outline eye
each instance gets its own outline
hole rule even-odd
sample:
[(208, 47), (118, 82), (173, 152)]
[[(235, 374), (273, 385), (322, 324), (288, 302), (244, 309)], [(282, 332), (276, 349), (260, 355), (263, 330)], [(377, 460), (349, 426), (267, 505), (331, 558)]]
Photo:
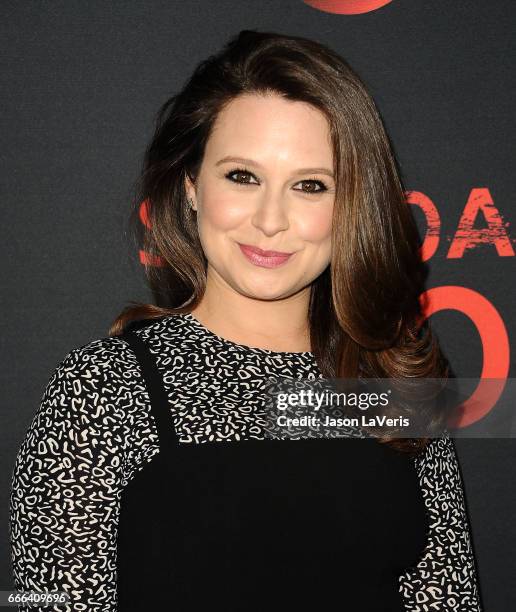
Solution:
[[(259, 183), (254, 183), (250, 181), (250, 177), (256, 179), (256, 177), (250, 172), (243, 168), (236, 168), (225, 174), (225, 178), (233, 182), (241, 184), (257, 184)], [(233, 178), (234, 175), (238, 178)]]
[(305, 179), (307, 180), (300, 181), (299, 185), (300, 184), (304, 186), (308, 185), (309, 189), (294, 189), (309, 194), (314, 194), (321, 193), (327, 190), (327, 186), (322, 181), (314, 179)]

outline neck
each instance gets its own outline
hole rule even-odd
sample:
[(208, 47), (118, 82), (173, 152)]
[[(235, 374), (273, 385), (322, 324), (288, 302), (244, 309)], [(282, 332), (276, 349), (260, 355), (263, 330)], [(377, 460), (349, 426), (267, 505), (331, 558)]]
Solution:
[(193, 316), (210, 331), (233, 342), (274, 351), (287, 352), (303, 352), (311, 350), (308, 316), (308, 308), (310, 296), (310, 286), (287, 298), (271, 300), (249, 298), (229, 288), (225, 290), (213, 290), (208, 285), (202, 299), (192, 312)]

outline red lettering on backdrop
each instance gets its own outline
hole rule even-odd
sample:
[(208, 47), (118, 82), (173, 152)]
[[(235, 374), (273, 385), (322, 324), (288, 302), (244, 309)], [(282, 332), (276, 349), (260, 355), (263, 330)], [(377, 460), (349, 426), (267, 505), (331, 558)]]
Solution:
[(149, 229), (151, 228), (151, 225), (149, 220), (148, 207), (148, 202), (149, 201), (145, 200), (140, 204), (139, 211), (139, 217), (145, 227)]
[(405, 191), (406, 201), (410, 204), (419, 206), (425, 215), (427, 223), (427, 231), (420, 250), (422, 260), (427, 261), (434, 255), (438, 248), (440, 238), (441, 224), (439, 212), (431, 199), (423, 193), (416, 191)]
[(443, 286), (430, 289), (422, 294), (421, 301), (425, 317), (429, 317), (436, 312), (447, 309), (454, 309), (467, 315), (476, 327), (480, 336), (483, 352), (483, 363), (479, 383), (471, 396), (461, 406), (450, 423), (450, 427), (463, 427), (475, 423), (488, 413), (496, 403), (501, 395), (505, 386), (510, 364), (510, 347), (507, 331), (502, 318), (494, 306), (482, 295), (468, 288), (457, 286)]
[[(515, 253), (510, 241), (507, 230), (509, 223), (503, 221), (501, 214), (495, 207), (488, 188), (474, 188), (471, 192), (463, 212), (456, 232), (448, 253), (447, 258), (461, 258), (467, 249), (471, 249), (481, 244), (494, 244), (499, 257), (514, 256)], [(481, 211), (488, 228), (474, 228), (475, 222)]]
[(382, 7), (390, 3), (393, 0), (304, 0), (305, 4), (322, 11), (337, 14), (345, 14), (350, 15), (367, 13)]
[[(142, 265), (150, 265), (158, 267), (164, 265), (163, 259), (161, 257), (153, 255), (141, 249), (139, 251), (139, 260)], [(151, 228), (148, 211), (148, 201), (144, 200), (140, 205), (139, 210), (139, 218), (143, 224), (147, 229)]]
[[(504, 221), (499, 210), (495, 207), (488, 188), (473, 188), (462, 214), (446, 258), (461, 258), (467, 250), (482, 244), (493, 244), (499, 256), (516, 256), (508, 233), (509, 223)], [(431, 199), (423, 193), (416, 191), (405, 191), (406, 199), (408, 203), (419, 207), (425, 215), (427, 224), (427, 230), (421, 248), (421, 256), (423, 261), (429, 260), (436, 252), (439, 246), (441, 227), (440, 215), (437, 208)], [(482, 228), (473, 227), (481, 213), (488, 227)]]

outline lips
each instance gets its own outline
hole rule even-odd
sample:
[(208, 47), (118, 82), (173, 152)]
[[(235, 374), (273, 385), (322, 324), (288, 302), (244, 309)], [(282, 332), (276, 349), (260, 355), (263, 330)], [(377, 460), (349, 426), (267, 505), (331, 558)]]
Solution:
[(273, 268), (283, 264), (293, 255), (293, 253), (265, 250), (253, 246), (238, 243), (242, 252), (251, 263), (261, 267)]
[(275, 251), (269, 250), (263, 250), (253, 246), (249, 245), (241, 244), (241, 248), (245, 248), (247, 251), (251, 251), (263, 256), (268, 257), (286, 257), (291, 255), (293, 253)]

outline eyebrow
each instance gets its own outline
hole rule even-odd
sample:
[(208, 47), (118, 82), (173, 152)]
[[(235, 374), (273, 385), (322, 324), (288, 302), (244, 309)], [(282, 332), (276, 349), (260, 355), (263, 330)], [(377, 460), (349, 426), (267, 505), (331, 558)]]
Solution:
[[(249, 165), (253, 165), (259, 168), (263, 168), (263, 166), (259, 163), (254, 160), (248, 158), (229, 156), (227, 156), (216, 162), (215, 166), (218, 166), (226, 162), (232, 162), (241, 163)], [(295, 171), (296, 174), (302, 174), (313, 173), (324, 174), (329, 176), (333, 178), (333, 173), (330, 169), (322, 167), (309, 167), (305, 168), (300, 168)]]

